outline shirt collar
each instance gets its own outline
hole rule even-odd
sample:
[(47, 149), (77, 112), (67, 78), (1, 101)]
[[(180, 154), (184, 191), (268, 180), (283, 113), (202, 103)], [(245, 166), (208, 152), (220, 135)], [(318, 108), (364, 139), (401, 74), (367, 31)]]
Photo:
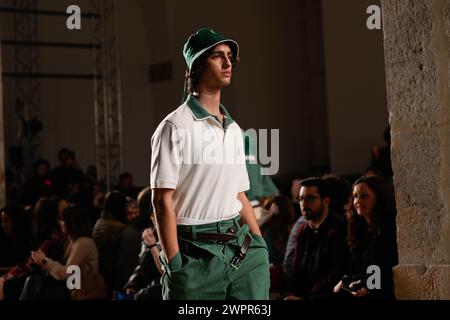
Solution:
[[(193, 114), (195, 119), (198, 120), (205, 120), (209, 118), (213, 118), (216, 119), (216, 117), (210, 114), (200, 103), (193, 95), (189, 94), (187, 99), (186, 102), (187, 105), (190, 109)], [(220, 106), (220, 110), (221, 112), (224, 116), (224, 128), (227, 129), (234, 121), (226, 109), (221, 103)]]

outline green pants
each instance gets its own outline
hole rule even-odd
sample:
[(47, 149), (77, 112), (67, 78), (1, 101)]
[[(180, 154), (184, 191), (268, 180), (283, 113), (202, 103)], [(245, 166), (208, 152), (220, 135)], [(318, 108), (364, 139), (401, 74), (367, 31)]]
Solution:
[(236, 218), (209, 224), (190, 226), (178, 226), (178, 231), (180, 235), (184, 234), (188, 231), (193, 233), (198, 232), (225, 232), (234, 224), (239, 228), (236, 239), (223, 244), (210, 240), (196, 240), (178, 237), (180, 251), (169, 262), (162, 251), (160, 259), (165, 269), (161, 280), (163, 299), (183, 299), (196, 300), (201, 299), (222, 300), (226, 299), (253, 300), (267, 300), (269, 296), (270, 279), (269, 272), (269, 263), (266, 243), (262, 237), (250, 234), (252, 240), (246, 256), (237, 270), (231, 266), (231, 262), (242, 244), (246, 234), (249, 234), (248, 226), (244, 224), (240, 229), (238, 223), (240, 216)]

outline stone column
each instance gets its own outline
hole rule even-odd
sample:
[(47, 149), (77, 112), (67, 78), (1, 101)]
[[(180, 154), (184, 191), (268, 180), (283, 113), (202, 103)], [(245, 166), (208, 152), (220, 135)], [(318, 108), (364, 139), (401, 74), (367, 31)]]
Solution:
[(450, 299), (450, 90), (450, 0), (382, 0), (387, 91), (389, 118), (392, 130), (392, 156), (398, 215), (397, 221), (398, 231), (399, 265), (393, 269), (397, 299)]
[(0, 207), (2, 207), (6, 204), (5, 187), (5, 174), (4, 153), (4, 133), (3, 110), (3, 94), (2, 71), (2, 63), (1, 44), (0, 47)]

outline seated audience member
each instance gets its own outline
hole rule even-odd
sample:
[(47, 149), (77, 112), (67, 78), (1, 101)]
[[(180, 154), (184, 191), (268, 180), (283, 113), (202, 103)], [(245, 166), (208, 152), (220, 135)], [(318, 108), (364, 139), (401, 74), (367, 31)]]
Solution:
[(300, 179), (294, 179), (291, 184), (291, 190), (290, 188), (291, 194), (291, 198), (294, 208), (295, 215), (294, 220), (296, 221), (303, 216), (301, 214), (300, 205), (298, 199), (300, 188)]
[[(339, 298), (346, 299), (356, 298), (365, 299), (395, 299), (392, 269), (398, 262), (396, 235), (396, 213), (394, 199), (392, 192), (383, 178), (379, 176), (362, 176), (353, 185), (353, 203), (354, 207), (348, 225), (348, 243), (350, 251), (350, 256), (346, 276), (333, 288)], [(377, 286), (376, 280), (369, 279), (373, 272), (367, 272), (368, 266), (376, 266), (380, 268), (380, 281)]]
[(20, 203), (20, 198), (22, 194), (22, 187), (16, 176), (16, 175), (12, 169), (8, 168), (6, 168), (4, 174), (5, 188), (6, 202), (6, 206), (13, 205)]
[(284, 283), (283, 270), (282, 266), (286, 245), (294, 219), (294, 209), (289, 198), (282, 196), (277, 196), (268, 202), (269, 211), (268, 217), (261, 226), (261, 231), (268, 247), (270, 268), (271, 283), (270, 292), (274, 294), (284, 292)]
[[(343, 217), (347, 220), (348, 219), (351, 206), (351, 186), (347, 180), (335, 174), (328, 174), (321, 177), (329, 184), (330, 194), (330, 202), (329, 207), (331, 212)], [(307, 221), (304, 216), (300, 216), (295, 222), (293, 226), (287, 242), (283, 264), (284, 273), (291, 269), (294, 258), (297, 239), (296, 237), (298, 229), (303, 223)], [(300, 189), (300, 180), (293, 180), (291, 191), (293, 200), (294, 199), (297, 203)], [(296, 195), (293, 194), (297, 191)]]
[(138, 213), (137, 217), (123, 230), (121, 239), (120, 240), (117, 264), (115, 274), (115, 288), (122, 288), (125, 284), (133, 272), (133, 271), (139, 263), (139, 255), (141, 248), (142, 236), (143, 232), (146, 228), (153, 227), (150, 217), (152, 211), (151, 198), (151, 188), (147, 187), (140, 192), (137, 199)]
[(347, 221), (350, 215), (351, 203), (351, 184), (345, 179), (335, 174), (327, 174), (322, 177), (328, 184), (330, 188), (330, 211), (342, 217)]
[[(99, 299), (106, 297), (106, 289), (103, 278), (99, 273), (98, 258), (98, 252), (95, 243), (91, 237), (91, 232), (88, 215), (85, 209), (78, 205), (71, 205), (63, 211), (60, 222), (61, 230), (68, 237), (69, 242), (65, 249), (63, 264), (46, 256), (42, 250), (32, 251), (32, 258), (33, 262), (47, 272), (55, 281), (50, 283), (46, 283), (40, 290), (35, 290), (33, 280), (29, 276), (23, 289), (21, 299), (63, 299), (64, 297), (76, 300)], [(65, 280), (75, 272), (71, 269), (74, 265), (80, 269), (79, 286), (77, 289), (77, 280), (73, 280), (74, 288), (69, 289)]]
[(139, 263), (134, 272), (130, 277), (124, 287), (126, 294), (136, 300), (162, 300), (162, 288), (160, 284), (160, 278), (162, 274), (162, 268), (159, 260), (160, 248), (157, 241), (155, 228), (146, 228), (142, 234), (142, 244), (141, 251), (139, 255)]
[(117, 190), (127, 197), (130, 197), (134, 199), (137, 197), (139, 190), (138, 188), (134, 186), (133, 178), (132, 174), (128, 172), (125, 172), (120, 174), (119, 179), (119, 184), (118, 182)]
[(70, 186), (72, 185), (81, 184), (83, 179), (83, 174), (77, 164), (76, 160), (76, 156), (74, 152), (68, 149), (64, 148), (58, 151), (58, 158), (60, 165), (53, 169), (50, 174), (53, 182), (53, 187), (57, 195), (64, 198), (68, 197), (70, 192), (72, 191)]
[(95, 226), (96, 222), (100, 219), (103, 207), (103, 205), (106, 193), (105, 188), (101, 183), (97, 182), (93, 183), (92, 201), (90, 213), (90, 222), (92, 226)]
[(33, 165), (33, 175), (30, 179), (26, 181), (22, 197), (22, 203), (28, 205), (34, 205), (40, 198), (53, 196), (55, 192), (53, 188), (53, 182), (50, 176), (50, 165), (48, 161), (44, 159), (38, 159)]
[(114, 287), (114, 278), (116, 270), (120, 240), (122, 236), (122, 232), (126, 225), (126, 199), (124, 195), (117, 191), (107, 192), (103, 207), (103, 211), (99, 220), (96, 222), (93, 233), (93, 237), (97, 246), (99, 253), (99, 259), (100, 273), (104, 276), (108, 290), (108, 295), (112, 297), (113, 289), (119, 289)]
[(310, 178), (302, 181), (299, 196), (301, 211), (307, 221), (300, 225), (295, 236), (296, 240), (295, 254), (290, 269), (286, 270), (286, 276), (288, 287), (288, 296), (284, 299), (289, 300), (311, 299), (317, 295), (332, 291), (335, 283), (342, 277), (347, 258), (346, 235), (346, 225), (344, 220), (330, 211), (329, 207), (330, 201), (330, 192), (327, 182), (320, 178)]
[[(41, 198), (36, 204), (33, 210), (32, 216), (33, 228), (33, 236), (34, 240), (33, 247), (38, 248), (44, 252), (46, 256), (50, 257), (52, 260), (61, 261), (63, 257), (65, 238), (60, 229), (58, 222), (58, 207), (59, 199), (55, 198)], [(4, 299), (11, 300), (18, 300), (27, 276), (34, 271), (34, 264), (30, 256), (21, 263), (12, 268), (0, 278), (0, 300)]]
[(134, 199), (130, 197), (126, 197), (127, 206), (126, 209), (126, 215), (127, 223), (131, 223), (139, 214), (139, 210), (137, 205), (137, 201)]
[(381, 174), (381, 176), (385, 178), (387, 183), (391, 185), (393, 174), (391, 160), (391, 143), (390, 126), (387, 126), (383, 132), (383, 136), (386, 143), (384, 146), (376, 146), (372, 148), (371, 157), (371, 167)]
[(28, 256), (32, 247), (32, 237), (31, 216), (30, 212), (28, 212), (20, 205), (12, 205), (0, 209), (1, 224), (4, 234), (4, 249), (7, 252), (3, 252), (4, 260), (0, 262), (0, 266), (8, 269), (27, 259)]
[(293, 222), (294, 214), (292, 204), (290, 200), (283, 196), (277, 196), (268, 202), (269, 212), (269, 216), (261, 227), (261, 231), (268, 247), (269, 253), (269, 262), (275, 264), (281, 264), (283, 260), (286, 244)]

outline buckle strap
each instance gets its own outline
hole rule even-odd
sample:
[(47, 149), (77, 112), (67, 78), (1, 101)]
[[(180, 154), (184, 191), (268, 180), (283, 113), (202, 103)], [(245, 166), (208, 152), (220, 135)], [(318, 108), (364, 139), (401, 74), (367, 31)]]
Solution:
[(231, 266), (237, 270), (238, 270), (241, 263), (245, 258), (249, 248), (250, 244), (252, 240), (249, 234), (248, 233), (245, 237), (244, 241), (242, 246), (233, 258), (231, 262)]
[(198, 232), (200, 233), (196, 233), (196, 239), (201, 240), (211, 240), (226, 241), (235, 240), (237, 237), (238, 236), (234, 233), (204, 233)]
[(225, 242), (237, 239), (237, 235), (236, 235), (239, 230), (244, 224), (243, 220), (239, 218), (239, 228), (234, 224), (224, 233), (206, 232), (179, 232), (180, 237), (188, 238), (194, 240), (211, 240), (218, 241), (220, 245), (225, 243)]

